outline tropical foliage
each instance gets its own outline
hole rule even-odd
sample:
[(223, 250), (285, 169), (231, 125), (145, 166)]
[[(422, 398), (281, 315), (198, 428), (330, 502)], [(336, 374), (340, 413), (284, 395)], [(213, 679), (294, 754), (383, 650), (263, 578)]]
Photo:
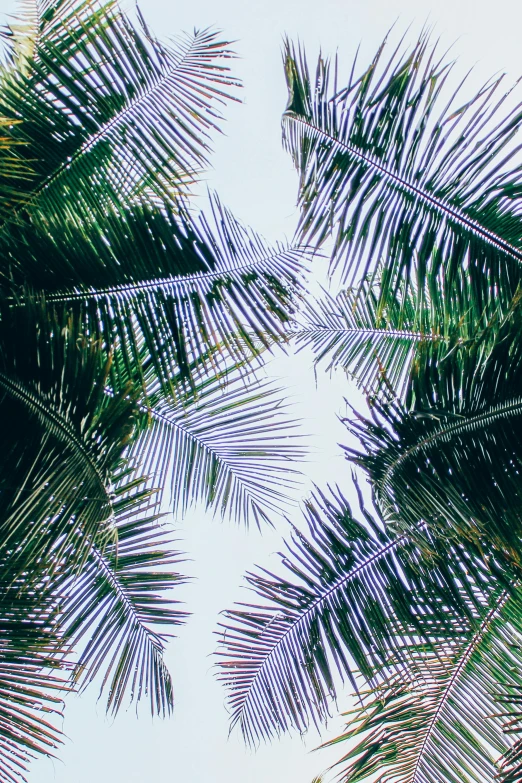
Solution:
[(343, 489), (316, 490), (282, 557), (282, 572), (255, 571), (247, 579), (257, 598), (225, 613), (220, 675), (228, 688), (232, 722), (251, 744), (292, 728), (301, 731), (328, 718), (349, 683), (357, 695), (345, 733), (330, 742), (343, 755), (336, 770), (341, 780), (389, 783), (477, 783), (522, 780), (521, 687), (521, 575), (522, 535), (520, 331), (522, 237), (521, 208), (522, 169), (517, 134), (522, 124), (522, 109), (513, 90), (503, 91), (501, 78), (489, 82), (473, 97), (462, 97), (452, 69), (425, 35), (409, 50), (402, 41), (389, 57), (387, 41), (359, 77), (355, 63), (346, 86), (339, 85), (339, 66), (320, 58), (312, 79), (304, 51), (287, 44), (285, 62), (289, 99), (283, 118), (283, 140), (298, 170), (301, 216), (297, 238), (331, 252), (331, 278), (341, 291), (305, 305), (292, 328), (299, 348), (310, 346), (326, 369), (344, 368), (367, 393), (368, 411), (353, 411), (345, 422), (352, 436), (346, 455), (369, 482), (373, 497), (354, 516)]
[[(294, 474), (286, 467), (300, 455), (300, 446), (284, 433), (288, 417), (273, 388), (260, 385), (254, 373), (265, 350), (282, 338), (300, 292), (305, 252), (293, 246), (272, 247), (238, 222), (214, 195), (209, 200), (210, 216), (196, 215), (188, 200), (208, 160), (211, 134), (219, 129), (222, 106), (237, 98), (237, 83), (228, 70), (233, 53), (214, 31), (204, 30), (165, 44), (154, 37), (139, 14), (133, 20), (112, 0), (24, 0), (19, 16), (4, 33), (4, 51), (0, 69), (0, 410), (3, 429), (0, 480), (1, 530), (0, 781), (18, 781), (34, 753), (51, 753), (61, 739), (51, 720), (67, 688), (81, 688), (95, 680), (107, 694), (107, 708), (115, 713), (127, 699), (148, 699), (152, 713), (167, 714), (173, 706), (173, 685), (162, 656), (169, 631), (185, 618), (169, 591), (183, 580), (178, 571), (180, 557), (160, 513), (163, 500), (180, 514), (194, 501), (245, 523), (260, 524), (283, 505)], [(267, 438), (267, 421), (279, 437)]]

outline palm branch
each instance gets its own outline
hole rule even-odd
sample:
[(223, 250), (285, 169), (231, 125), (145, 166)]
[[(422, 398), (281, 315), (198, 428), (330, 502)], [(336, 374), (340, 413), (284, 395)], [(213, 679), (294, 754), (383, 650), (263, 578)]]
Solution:
[(151, 491), (137, 491), (140, 477), (128, 464), (127, 451), (141, 414), (131, 384), (108, 395), (106, 389), (111, 360), (98, 341), (85, 338), (80, 322), (65, 309), (27, 300), (20, 309), (7, 304), (0, 322), (2, 410), (5, 438), (2, 456), (2, 560), (30, 586), (33, 573), (47, 580), (56, 610), (51, 628), (60, 656), (83, 645), (73, 678), (82, 684), (91, 681), (105, 664), (111, 685), (109, 705), (116, 713), (129, 687), (137, 699), (147, 692), (153, 712), (167, 712), (172, 706), (172, 685), (162, 658), (164, 640), (150, 624), (176, 625), (183, 615), (172, 607), (172, 601), (153, 592), (169, 589), (181, 581), (178, 574), (161, 570), (179, 558), (167, 548), (168, 540), (150, 515)]
[(489, 607), (478, 629), (467, 638), (451, 644), (437, 656), (414, 655), (411, 676), (393, 674), (375, 689), (365, 694), (361, 705), (345, 716), (350, 719), (347, 732), (326, 744), (350, 743), (351, 747), (338, 763), (343, 769), (338, 779), (352, 783), (377, 779), (385, 783), (476, 783), (506, 779), (504, 758), (512, 753), (517, 735), (512, 731), (508, 734), (505, 717), (499, 710), (499, 699), (509, 703), (509, 685), (519, 681), (520, 657), (521, 608), (519, 598), (495, 595), (495, 602)]
[(80, 563), (91, 540), (100, 544), (113, 534), (112, 476), (119, 465), (135, 424), (137, 411), (134, 391), (128, 386), (110, 399), (104, 392), (111, 359), (96, 340), (86, 338), (80, 323), (65, 310), (26, 300), (22, 308), (14, 308), (4, 301), (0, 321), (0, 387), (2, 394), (0, 404), (4, 425), (4, 447), (0, 458), (2, 463), (2, 552), (21, 562), (21, 567), (29, 567), (32, 560), (44, 559), (57, 546), (65, 546), (71, 537), (77, 539), (76, 564)]
[(108, 689), (107, 709), (116, 714), (126, 699), (139, 701), (147, 696), (152, 714), (166, 715), (173, 708), (173, 690), (171, 676), (163, 660), (163, 655), (170, 628), (183, 622), (185, 613), (179, 610), (177, 602), (166, 595), (184, 579), (170, 568), (180, 562), (180, 554), (171, 548), (172, 537), (158, 521), (158, 516), (148, 513), (150, 491), (140, 490), (139, 480), (135, 479), (131, 485), (127, 480), (119, 489), (115, 503), (115, 537), (103, 550), (95, 545), (91, 547), (81, 573), (70, 572), (68, 551), (56, 567), (57, 574), (52, 586), (54, 600), (57, 606), (56, 632), (63, 644), (72, 651), (66, 660), (75, 657), (72, 678), (74, 685), (83, 688), (93, 681), (101, 681), (101, 690)]
[[(273, 247), (245, 228), (213, 197), (211, 224), (202, 214), (197, 221), (184, 208), (181, 214), (140, 206), (107, 221), (108, 231), (94, 242), (79, 237), (77, 242), (63, 241), (59, 247), (56, 238), (30, 250), (34, 261), (23, 262), (26, 269), (37, 266), (37, 259), (51, 257), (61, 286), (51, 286), (51, 276), (46, 274), (49, 300), (72, 303), (90, 328), (99, 329), (109, 346), (116, 339), (130, 367), (148, 360), (168, 396), (173, 394), (173, 379), (183, 372), (189, 385), (195, 383), (194, 368), (202, 369), (202, 358), (207, 369), (223, 369), (232, 362), (241, 362), (285, 337), (287, 325), (302, 291), (303, 262), (307, 253), (301, 249), (280, 245)], [(102, 232), (103, 224), (98, 223), (94, 233)], [(44, 277), (32, 283), (42, 285)]]
[(362, 507), (364, 524), (356, 520), (340, 490), (324, 495), (318, 491), (306, 505), (305, 517), (309, 527), (309, 537), (294, 529), (292, 540), (282, 558), (289, 575), (281, 577), (264, 570), (248, 575), (247, 582), (263, 603), (247, 603), (225, 613), (220, 656), (221, 677), (229, 691), (228, 704), (231, 714), (231, 727), (238, 725), (249, 744), (292, 728), (303, 732), (310, 723), (327, 719), (340, 684), (347, 679), (357, 689), (356, 672), (361, 670), (369, 681), (394, 656), (396, 672), (409, 665), (403, 650), (421, 635), (428, 645), (475, 622), (490, 588), (486, 566), (468, 549), (439, 550), (427, 561), (405, 536), (393, 536)]
[(298, 486), (298, 471), (295, 466), (304, 457), (304, 443), (292, 430), (296, 424), (287, 415), (288, 404), (282, 401), (281, 391), (269, 383), (250, 378), (239, 368), (231, 368), (218, 376), (212, 375), (202, 378), (191, 395), (181, 395), (178, 403), (149, 396), (150, 411), (147, 427), (132, 447), (129, 458), (135, 457), (144, 473), (151, 476), (155, 486), (170, 487), (170, 500), (174, 514), (183, 514), (190, 505), (202, 501), (209, 510), (247, 524), (270, 522), (270, 516), (281, 511), (291, 501), (286, 493)]
[(432, 532), (443, 536), (486, 541), (518, 568), (520, 557), (520, 492), (519, 463), (521, 450), (518, 441), (517, 423), (520, 412), (520, 313), (517, 307), (505, 322), (494, 324), (474, 342), (445, 346), (427, 342), (419, 353), (411, 377), (405, 404), (383, 404), (375, 406), (373, 421), (348, 423), (349, 428), (361, 438), (364, 448), (362, 453), (349, 452), (354, 459), (368, 470), (371, 476), (376, 500), (382, 510), (394, 508), (401, 529), (413, 530), (420, 519), (429, 519)]
[[(34, 49), (25, 68), (7, 62), (2, 70), (1, 115), (22, 121), (11, 129), (13, 137), (22, 142), (17, 154), (32, 162), (34, 174), (23, 210), (15, 215), (20, 221), (49, 227), (65, 221), (80, 226), (85, 218), (103, 214), (106, 206), (118, 207), (147, 190), (169, 200), (173, 193), (184, 192), (187, 179), (191, 180), (206, 162), (209, 131), (215, 129), (219, 116), (219, 105), (229, 99), (228, 90), (237, 84), (228, 73), (227, 62), (232, 53), (214, 34), (206, 30), (167, 45), (162, 45), (142, 22), (135, 26), (114, 1), (80, 0), (72, 3), (36, 2), (32, 30), (25, 29), (22, 38), (30, 38)], [(75, 199), (75, 212), (71, 211), (71, 197)], [(14, 33), (15, 47), (21, 35)]]
[(360, 280), (383, 260), (384, 274), (379, 300), (382, 304), (409, 280), (426, 294), (438, 287), (450, 313), (462, 289), (468, 289), (477, 318), (485, 308), (508, 306), (520, 283), (521, 246), (519, 196), (522, 181), (518, 147), (514, 139), (521, 122), (520, 104), (514, 103), (509, 91), (502, 93), (502, 77), (490, 81), (471, 98), (462, 98), (462, 86), (453, 93), (450, 85), (451, 67), (423, 34), (409, 52), (401, 45), (385, 60), (386, 40), (367, 69), (357, 78), (355, 62), (346, 88), (338, 85), (337, 64), (332, 79), (330, 63), (321, 57), (312, 80), (304, 53), (287, 44), (285, 60), (289, 97), (283, 119), (284, 139), (300, 175), (301, 237), (320, 244), (333, 234), (332, 267), (343, 267), (343, 279)]
[(400, 397), (407, 382), (410, 368), (419, 345), (426, 341), (448, 340), (458, 327), (459, 337), (463, 339), (466, 310), (462, 314), (462, 322), (454, 317), (445, 319), (440, 301), (434, 295), (420, 304), (418, 293), (413, 286), (407, 291), (401, 291), (382, 308), (379, 307), (379, 282), (364, 281), (359, 287), (344, 289), (334, 296), (325, 292), (315, 301), (307, 299), (296, 317), (296, 325), (292, 333), (298, 350), (311, 346), (317, 367), (324, 365), (326, 373), (341, 368), (371, 395), (378, 394), (384, 384), (392, 387)]
[(170, 50), (152, 38), (147, 28), (138, 29), (111, 3), (88, 2), (64, 5), (35, 5), (43, 21), (52, 6), (60, 20), (43, 23), (29, 71), (5, 65), (0, 93), (0, 115), (16, 118), (8, 132), (24, 175), (18, 186), (27, 188), (25, 203), (12, 210), (12, 169), (6, 193), (9, 200), (0, 230), (0, 252), (4, 269), (3, 286), (7, 294), (24, 286), (44, 291), (54, 299), (82, 303), (86, 323), (96, 321), (109, 346), (117, 336), (131, 363), (136, 363), (144, 344), (167, 392), (171, 392), (169, 380), (204, 354), (238, 356), (243, 345), (280, 339), (294, 306), (292, 299), (299, 286), (303, 254), (297, 249), (268, 247), (258, 236), (245, 230), (215, 199), (211, 204), (212, 220), (195, 220), (179, 198), (185, 193), (184, 178), (195, 178), (208, 150), (207, 133), (218, 120), (213, 106), (227, 99), (226, 88), (234, 84), (224, 64), (232, 54), (209, 32), (196, 34), (193, 41)]

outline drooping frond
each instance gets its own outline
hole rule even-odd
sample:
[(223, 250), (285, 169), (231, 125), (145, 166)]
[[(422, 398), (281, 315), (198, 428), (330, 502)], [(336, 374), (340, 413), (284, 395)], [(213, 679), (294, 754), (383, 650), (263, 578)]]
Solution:
[(484, 332), (481, 338), (468, 344), (440, 345), (427, 342), (417, 356), (405, 405), (377, 405), (375, 420), (366, 423), (361, 419), (348, 425), (361, 439), (365, 452), (351, 455), (370, 472), (376, 499), (382, 510), (394, 508), (400, 527), (412, 531), (420, 519), (429, 519), (431, 530), (445, 537), (452, 536), (487, 542), (518, 568), (520, 564), (521, 542), (520, 511), (521, 505), (520, 462), (522, 447), (518, 440), (518, 424), (522, 409), (522, 358), (520, 337), (521, 319), (518, 307), (507, 321)]
[(112, 536), (112, 477), (132, 432), (137, 411), (132, 388), (126, 387), (109, 399), (104, 392), (110, 365), (110, 356), (100, 348), (100, 342), (86, 337), (80, 323), (66, 311), (27, 299), (22, 308), (14, 307), (3, 301), (0, 316), (0, 405), (3, 423), (3, 446), (1, 454), (1, 554), (16, 559), (25, 569), (39, 560), (43, 568), (47, 555), (58, 546), (65, 546), (70, 538), (76, 541), (77, 564), (93, 541), (102, 546), (107, 536)]
[(9, 560), (2, 556), (0, 565), (0, 782), (5, 783), (18, 783), (26, 780), (25, 774), (30, 760), (40, 754), (52, 755), (62, 742), (61, 733), (56, 725), (61, 717), (63, 693), (68, 690), (66, 679), (59, 670), (63, 667), (61, 656), (63, 648), (53, 632), (55, 610), (52, 592), (43, 569), (36, 569), (19, 577), (10, 567)]
[[(226, 613), (220, 656), (221, 677), (229, 691), (228, 703), (231, 713), (231, 726), (239, 725), (246, 740), (251, 743), (292, 728), (303, 731), (311, 721), (325, 720), (336, 692), (336, 679), (348, 679), (355, 688), (355, 670), (361, 670), (371, 680), (376, 669), (388, 663), (392, 653), (399, 670), (405, 662), (401, 651), (409, 639), (419, 635), (419, 621), (423, 623), (423, 637), (436, 638), (447, 631), (446, 624), (451, 622), (453, 633), (460, 622), (463, 629), (471, 617), (474, 598), (471, 583), (481, 590), (483, 577), (473, 558), (464, 556), (455, 549), (453, 563), (448, 558), (448, 552), (442, 552), (427, 565), (406, 538), (389, 535), (364, 511), (365, 525), (355, 520), (346, 500), (339, 491), (330, 495), (316, 494), (306, 505), (306, 518), (310, 531), (308, 538), (296, 530), (282, 561), (292, 576), (280, 577), (265, 571), (247, 576), (249, 583), (263, 604), (244, 604)], [(461, 613), (453, 626), (452, 608)], [(468, 595), (461, 592), (467, 582)]]
[(294, 432), (296, 424), (287, 413), (288, 406), (283, 400), (280, 391), (268, 383), (254, 382), (237, 369), (218, 377), (210, 376), (200, 382), (192, 394), (181, 396), (177, 405), (167, 400), (151, 401), (150, 425), (132, 449), (145, 474), (154, 474), (152, 481), (156, 486), (168, 486), (170, 473), (171, 498), (174, 514), (182, 514), (193, 502), (201, 502), (217, 514), (226, 515), (239, 523), (259, 525), (270, 520), (270, 515), (283, 512), (291, 501), (289, 493), (298, 483), (298, 470), (296, 466), (304, 458), (304, 443)]
[(45, 655), (30, 652), (20, 653), (10, 657), (2, 652), (0, 659), (0, 783), (16, 783), (27, 780), (25, 774), (29, 762), (39, 754), (52, 755), (61, 742), (60, 732), (51, 722), (53, 715), (60, 715), (62, 698), (57, 693), (65, 687), (63, 679), (59, 679), (47, 671)]
[(54, 589), (59, 611), (57, 627), (64, 642), (71, 647), (75, 662), (73, 682), (83, 688), (101, 676), (101, 689), (108, 691), (107, 710), (116, 714), (125, 701), (148, 699), (152, 715), (169, 713), (173, 706), (173, 690), (171, 676), (162, 657), (170, 629), (184, 621), (185, 614), (168, 593), (184, 580), (172, 567), (180, 562), (180, 554), (172, 550), (172, 538), (156, 518), (147, 514), (150, 493), (141, 491), (135, 479), (134, 485), (123, 484), (114, 503), (116, 538), (103, 549), (92, 547), (80, 574), (71, 573), (66, 564), (69, 553), (65, 552), (65, 568), (62, 577), (58, 576)]
[(522, 173), (519, 152), (514, 140), (522, 119), (521, 104), (513, 105), (509, 92), (502, 94), (502, 77), (487, 83), (474, 97), (462, 99), (460, 88), (451, 94), (452, 68), (439, 58), (426, 33), (408, 52), (401, 45), (385, 60), (386, 41), (379, 49), (371, 65), (358, 77), (354, 77), (355, 65), (346, 88), (337, 84), (337, 66), (332, 80), (330, 64), (321, 57), (312, 80), (304, 54), (287, 45), (285, 61), (289, 98), (283, 121), (285, 143), (300, 173), (301, 237), (320, 244), (329, 236), (334, 236), (333, 266), (343, 268), (343, 280), (361, 280), (381, 262), (385, 263), (380, 300), (381, 304), (407, 281), (412, 279), (419, 290), (428, 292), (441, 285), (449, 312), (462, 286), (472, 291), (474, 312), (478, 315), (495, 299), (495, 306), (508, 306), (521, 280), (522, 242), (520, 208)]

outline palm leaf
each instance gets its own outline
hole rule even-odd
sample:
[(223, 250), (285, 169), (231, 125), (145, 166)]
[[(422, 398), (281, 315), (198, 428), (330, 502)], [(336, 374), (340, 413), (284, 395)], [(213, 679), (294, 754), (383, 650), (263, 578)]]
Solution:
[[(362, 706), (347, 714), (350, 720), (348, 731), (327, 745), (350, 741), (352, 747), (339, 763), (343, 768), (340, 780), (354, 782), (375, 780), (375, 773), (383, 783), (486, 783), (501, 779), (502, 756), (513, 746), (514, 737), (504, 732), (505, 722), (498, 709), (499, 683), (504, 684), (509, 677), (518, 679), (520, 664), (521, 609), (519, 599), (503, 594), (487, 611), (477, 631), (464, 640), (452, 644), (437, 656), (413, 655), (414, 664), (409, 678), (393, 674), (376, 689), (367, 693)], [(359, 743), (354, 745), (353, 740), (360, 737)]]
[(107, 709), (116, 714), (126, 699), (139, 701), (148, 696), (151, 713), (163, 715), (172, 711), (173, 693), (171, 677), (162, 658), (168, 634), (164, 629), (183, 623), (185, 613), (179, 610), (177, 601), (165, 596), (166, 592), (184, 581), (170, 566), (180, 563), (179, 553), (172, 550), (170, 536), (157, 521), (158, 517), (147, 515), (151, 492), (139, 490), (139, 480), (135, 479), (131, 485), (127, 480), (119, 490), (115, 506), (115, 527), (118, 538), (102, 550), (93, 545), (80, 574), (72, 573), (66, 557), (53, 589), (60, 613), (57, 622), (57, 628), (63, 640), (74, 650), (80, 649), (73, 673), (73, 682), (83, 688), (101, 676), (101, 690), (108, 689)]
[(420, 519), (429, 519), (432, 533), (475, 541), (486, 541), (518, 568), (520, 560), (520, 452), (516, 424), (521, 411), (520, 395), (521, 391), (520, 314), (517, 308), (509, 319), (488, 329), (474, 343), (449, 346), (425, 344), (413, 372), (405, 405), (376, 405), (374, 420), (366, 422), (362, 419), (348, 425), (365, 446), (362, 454), (351, 453), (356, 462), (365, 466), (372, 478), (376, 500), (383, 510), (394, 508), (400, 528), (413, 531)]
[(201, 380), (192, 394), (181, 396), (177, 404), (161, 398), (157, 401), (149, 395), (149, 426), (133, 447), (130, 456), (138, 460), (144, 473), (152, 476), (156, 486), (166, 486), (171, 475), (171, 500), (175, 514), (183, 514), (191, 503), (201, 502), (218, 513), (249, 525), (270, 521), (270, 514), (280, 513), (290, 501), (287, 493), (296, 487), (298, 474), (295, 464), (303, 459), (304, 450), (299, 437), (292, 432), (296, 424), (286, 414), (287, 405), (282, 401), (280, 391), (268, 383), (252, 382), (240, 368)]
[(143, 24), (134, 26), (112, 1), (81, 0), (75, 4), (37, 3), (41, 17), (59, 11), (58, 23), (40, 24), (30, 69), (4, 68), (0, 114), (22, 120), (11, 129), (14, 138), (23, 142), (19, 155), (33, 161), (34, 174), (24, 211), (9, 215), (7, 220), (48, 227), (66, 222), (80, 226), (84, 218), (103, 214), (105, 207), (117, 207), (141, 191), (168, 197), (183, 190), (206, 162), (209, 132), (217, 127), (219, 105), (228, 100), (227, 90), (236, 83), (229, 75), (225, 62), (232, 54), (213, 32), (203, 31), (163, 46)]
[[(167, 393), (173, 393), (172, 380), (183, 373), (192, 384), (191, 367), (201, 367), (202, 358), (207, 357), (206, 368), (224, 367), (242, 361), (286, 336), (285, 330), (302, 292), (302, 276), (306, 250), (279, 245), (272, 248), (256, 234), (245, 229), (217, 200), (212, 199), (212, 226), (202, 215), (197, 222), (184, 210), (180, 216), (142, 207), (109, 222), (109, 230), (91, 245), (81, 242), (63, 245), (69, 249), (62, 268), (58, 267), (59, 253), (36, 253), (32, 265), (36, 269), (36, 258), (51, 257), (61, 284), (50, 295), (51, 300), (75, 303), (80, 317), (95, 330), (100, 330), (109, 346), (116, 340), (120, 350), (126, 353), (129, 368), (143, 363), (143, 351)], [(78, 259), (70, 250), (77, 244)], [(64, 278), (69, 278), (69, 285), (63, 286)], [(66, 264), (76, 271), (67, 271)]]
[(0, 403), (4, 424), (4, 447), (2, 451), (2, 554), (20, 560), (20, 567), (28, 567), (32, 560), (43, 560), (59, 544), (64, 547), (70, 538), (77, 540), (76, 563), (82, 558), (91, 541), (97, 541), (100, 547), (111, 532), (113, 515), (111, 481), (133, 429), (137, 411), (131, 387), (126, 387), (110, 400), (104, 392), (110, 361), (96, 340), (86, 338), (80, 324), (65, 311), (27, 300), (23, 307), (12, 307), (4, 301), (0, 318)]
[(6, 559), (2, 558), (1, 566), (0, 603), (0, 780), (4, 783), (13, 783), (24, 780), (29, 761), (39, 754), (52, 755), (61, 742), (61, 732), (54, 724), (61, 715), (62, 701), (60, 691), (68, 690), (66, 681), (57, 675), (57, 670), (64, 667), (61, 660), (62, 647), (52, 631), (55, 616), (54, 605), (49, 582), (41, 569), (17, 578)]
[(313, 82), (303, 53), (287, 45), (285, 64), (290, 98), (283, 119), (285, 141), (300, 174), (301, 237), (319, 244), (334, 234), (333, 267), (343, 266), (343, 279), (361, 279), (383, 259), (385, 272), (380, 299), (382, 303), (407, 281), (414, 281), (420, 291), (429, 292), (440, 285), (449, 311), (462, 286), (471, 290), (475, 315), (480, 316), (485, 306), (508, 306), (519, 285), (521, 253), (519, 197), (522, 183), (518, 149), (513, 140), (521, 121), (520, 104), (513, 105), (508, 93), (501, 94), (502, 77), (491, 81), (470, 99), (462, 99), (460, 88), (453, 95), (448, 87), (451, 71), (424, 34), (409, 52), (400, 47), (384, 60), (385, 41), (368, 68), (356, 79), (353, 70), (346, 88), (337, 85), (337, 65), (332, 83), (329, 63), (320, 57)]
[(282, 561), (292, 576), (283, 578), (266, 571), (248, 575), (248, 584), (262, 600), (262, 604), (245, 604), (226, 612), (220, 656), (221, 677), (229, 691), (228, 704), (231, 714), (231, 727), (238, 725), (249, 744), (293, 727), (302, 732), (310, 722), (326, 719), (340, 679), (348, 679), (356, 689), (355, 671), (359, 668), (368, 679), (394, 655), (399, 670), (406, 663), (402, 651), (417, 634), (434, 639), (448, 633), (447, 623), (453, 623), (452, 606), (464, 628), (474, 618), (474, 601), (487, 584), (484, 568), (467, 553), (454, 550), (452, 562), (443, 548), (431, 561), (423, 561), (405, 537), (389, 535), (363, 508), (365, 525), (355, 519), (346, 500), (338, 490), (326, 496), (318, 491), (306, 505), (306, 519), (311, 533), (307, 538), (296, 529)]
[(297, 326), (293, 332), (298, 350), (310, 346), (314, 353), (316, 365), (326, 364), (327, 373), (342, 367), (358, 384), (372, 394), (378, 394), (384, 382), (400, 392), (407, 380), (410, 367), (419, 344), (426, 340), (443, 340), (448, 329), (432, 304), (421, 311), (412, 288), (404, 300), (397, 296), (384, 309), (378, 308), (379, 286), (364, 284), (360, 288), (343, 290), (334, 297), (326, 293), (316, 302), (307, 301), (299, 313)]

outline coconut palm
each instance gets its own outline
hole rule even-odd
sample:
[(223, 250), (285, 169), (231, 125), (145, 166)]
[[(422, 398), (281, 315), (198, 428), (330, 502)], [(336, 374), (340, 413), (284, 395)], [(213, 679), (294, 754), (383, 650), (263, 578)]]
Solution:
[(285, 431), (287, 416), (274, 389), (257, 381), (251, 363), (261, 364), (263, 351), (281, 339), (301, 290), (304, 251), (288, 246), (271, 247), (243, 226), (211, 195), (208, 217), (195, 214), (188, 198), (208, 159), (211, 133), (219, 129), (221, 106), (235, 97), (237, 84), (227, 69), (233, 53), (217, 34), (207, 30), (164, 44), (154, 37), (141, 17), (133, 21), (111, 0), (28, 0), (4, 35), (6, 46), (0, 69), (0, 403), (3, 425), (0, 486), (2, 582), (0, 620), (4, 629), (0, 662), (0, 781), (18, 781), (33, 753), (50, 753), (61, 739), (49, 716), (60, 711), (60, 691), (97, 681), (107, 696), (107, 708), (115, 714), (126, 699), (147, 699), (152, 712), (162, 715), (173, 709), (173, 686), (162, 656), (169, 633), (185, 616), (168, 592), (183, 580), (177, 570), (180, 557), (160, 519), (170, 484), (171, 509), (181, 514), (194, 501), (244, 522), (260, 524), (283, 505), (300, 449)]
[(232, 720), (251, 744), (291, 728), (304, 731), (311, 722), (325, 721), (348, 681), (358, 694), (357, 705), (347, 716), (347, 732), (331, 742), (340, 746), (341, 780), (399, 783), (518, 781), (522, 772), (520, 705), (522, 646), (520, 486), (520, 299), (522, 236), (520, 217), (522, 170), (515, 136), (522, 123), (521, 107), (496, 78), (470, 99), (451, 89), (452, 69), (424, 36), (406, 53), (402, 43), (385, 61), (386, 42), (359, 78), (354, 65), (346, 87), (339, 86), (338, 69), (320, 57), (313, 81), (303, 51), (287, 46), (285, 62), (290, 99), (283, 117), (283, 137), (299, 172), (301, 217), (298, 239), (331, 248), (331, 273), (348, 287), (304, 308), (294, 329), (299, 346), (313, 346), (318, 361), (347, 370), (367, 392), (369, 413), (354, 412), (345, 423), (361, 444), (346, 451), (370, 482), (374, 503), (354, 516), (341, 489), (318, 490), (304, 506), (304, 525), (297, 526), (283, 558), (284, 573), (255, 572), (247, 577), (258, 599), (226, 613), (221, 672), (228, 687)]

